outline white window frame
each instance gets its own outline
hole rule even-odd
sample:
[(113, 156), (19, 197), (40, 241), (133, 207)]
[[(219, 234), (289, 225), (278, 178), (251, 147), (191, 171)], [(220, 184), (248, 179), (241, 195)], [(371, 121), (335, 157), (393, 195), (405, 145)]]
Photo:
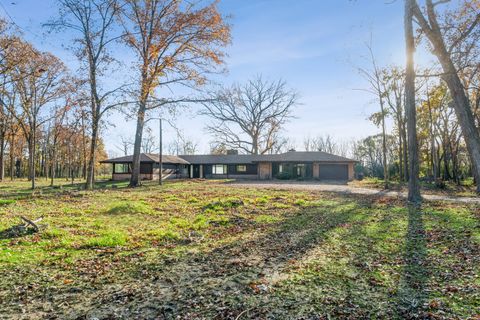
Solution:
[[(243, 173), (247, 172), (247, 165), (236, 165), (236, 171), (239, 172)], [(242, 170), (238, 169), (241, 168), (242, 168)]]
[(301, 171), (302, 171), (303, 168), (303, 172), (304, 176), (306, 173), (306, 165), (302, 163), (300, 164), (296, 164), (296, 169), (298, 177), (299, 176)]
[(226, 175), (227, 173), (227, 165), (219, 164), (216, 164), (212, 165), (212, 174), (217, 175)]

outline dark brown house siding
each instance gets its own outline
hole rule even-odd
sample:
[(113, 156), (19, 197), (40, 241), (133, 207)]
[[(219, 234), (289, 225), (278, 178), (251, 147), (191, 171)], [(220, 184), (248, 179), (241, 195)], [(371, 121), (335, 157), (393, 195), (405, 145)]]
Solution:
[[(258, 166), (257, 164), (243, 164), (232, 164), (224, 165), (227, 170), (226, 174), (214, 174), (212, 168), (215, 164), (207, 164), (203, 165), (203, 173), (205, 178), (215, 178), (222, 179), (226, 178), (239, 179), (253, 179), (257, 178), (257, 174)], [(240, 170), (244, 167), (245, 171)], [(221, 165), (223, 164), (218, 164)]]
[[(257, 155), (242, 155), (238, 154), (220, 155), (186, 155), (174, 156), (166, 155), (162, 156), (163, 170), (162, 177), (167, 178), (186, 178), (239, 179), (273, 179), (278, 178), (289, 179), (352, 180), (354, 176), (354, 168), (355, 160), (350, 159), (323, 152), (298, 152), (293, 151), (279, 154)], [(159, 179), (159, 156), (155, 154), (141, 154), (141, 166), (140, 171), (142, 179)], [(132, 156), (125, 156), (120, 158), (109, 159), (101, 162), (113, 164), (112, 178), (115, 180), (120, 179), (128, 179), (131, 174), (131, 168)], [(280, 171), (288, 173), (283, 175), (279, 176)], [(213, 166), (217, 166), (213, 171)]]
[(313, 179), (313, 163), (295, 163), (285, 162), (283, 163), (272, 163), (272, 175), (274, 178), (277, 177), (280, 172), (280, 166), (282, 166), (282, 171), (288, 173), (292, 179), (300, 179), (298, 178), (307, 179)]

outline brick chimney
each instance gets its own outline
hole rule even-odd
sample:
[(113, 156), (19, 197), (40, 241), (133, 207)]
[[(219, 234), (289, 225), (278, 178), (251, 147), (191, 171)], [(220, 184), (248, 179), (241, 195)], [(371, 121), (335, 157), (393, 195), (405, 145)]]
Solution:
[(227, 155), (238, 155), (238, 150), (234, 149), (228, 149), (227, 151)]

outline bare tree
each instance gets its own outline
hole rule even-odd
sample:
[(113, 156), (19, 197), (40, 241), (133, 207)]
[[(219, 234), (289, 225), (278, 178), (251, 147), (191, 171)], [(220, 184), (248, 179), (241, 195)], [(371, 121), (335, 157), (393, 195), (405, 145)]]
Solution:
[(309, 151), (314, 151), (313, 148), (313, 141), (314, 139), (309, 135), (308, 135), (304, 137), (303, 142), (304, 150), (308, 152)]
[(139, 70), (138, 81), (138, 89), (135, 95), (137, 101), (135, 105), (137, 122), (134, 146), (133, 165), (130, 187), (134, 187), (139, 184), (140, 164), (140, 154), (143, 132), (147, 111), (184, 100), (184, 99), (169, 99), (164, 95), (161, 99), (156, 97), (157, 89), (177, 84), (195, 87), (205, 84), (206, 75), (216, 70), (219, 65), (223, 64), (223, 53), (222, 48), (230, 42), (230, 28), (225, 22), (217, 7), (217, 2), (213, 2), (205, 6), (201, 7), (198, 2), (192, 2), (177, 0), (125, 0), (125, 5), (121, 15), (125, 31), (123, 38), (127, 45), (132, 48), (138, 59), (137, 65)]
[(158, 138), (156, 140), (156, 138), (153, 134), (151, 128), (147, 127), (145, 129), (145, 134), (142, 139), (142, 152), (145, 153), (153, 153), (156, 149), (158, 152), (158, 148), (157, 144)]
[(337, 153), (337, 143), (331, 135), (327, 134), (325, 135), (320, 135), (315, 137), (311, 139), (309, 148), (310, 149), (306, 151), (320, 151), (329, 153), (333, 154)]
[(8, 111), (13, 109), (15, 105), (17, 97), (17, 91), (15, 86), (10, 85), (6, 84), (10, 81), (10, 75), (5, 73), (1, 73), (0, 78), (1, 83), (0, 98), (0, 181), (4, 181), (5, 150), (7, 139), (7, 134), (12, 128), (13, 120), (12, 113)]
[(123, 155), (126, 156), (129, 154), (129, 150), (130, 148), (133, 144), (131, 140), (122, 135), (121, 137), (120, 135), (120, 146), (117, 146), (118, 149), (122, 151)]
[(436, 6), (443, 3), (450, 2), (447, 0), (435, 2), (431, 0), (425, 0), (425, 15), (422, 11), (416, 0), (410, 0), (405, 3), (410, 6), (412, 13), (421, 29), (428, 39), (432, 47), (432, 52), (437, 58), (443, 70), (442, 79), (446, 82), (453, 100), (453, 105), (471, 158), (474, 176), (477, 182), (477, 192), (480, 192), (480, 136), (476, 127), (468, 95), (464, 86), (459, 76), (459, 70), (455, 65), (452, 56), (459, 45), (465, 40), (480, 29), (480, 13), (476, 7), (467, 5), (459, 9), (463, 13), (458, 16), (458, 22), (454, 32), (450, 32), (447, 37), (442, 29), (437, 17)]
[(408, 159), (407, 140), (406, 119), (404, 101), (405, 97), (404, 93), (405, 87), (405, 74), (404, 69), (396, 66), (392, 66), (387, 68), (383, 69), (382, 76), (385, 95), (385, 99), (390, 110), (393, 114), (394, 121), (398, 138), (398, 150), (399, 172), (399, 176), (400, 180), (407, 181), (408, 179)]
[(380, 107), (380, 111), (375, 113), (370, 116), (370, 120), (376, 125), (381, 127), (382, 133), (382, 153), (384, 177), (384, 188), (389, 189), (389, 179), (387, 157), (386, 127), (385, 121), (387, 114), (387, 110), (385, 104), (385, 86), (382, 75), (382, 71), (379, 67), (375, 58), (371, 44), (367, 43), (366, 45), (369, 53), (369, 57), (372, 67), (371, 69), (359, 68), (360, 74), (368, 81), (370, 88), (365, 90), (366, 91), (374, 95), (378, 101)]
[(118, 90), (102, 90), (101, 79), (112, 60), (108, 50), (110, 45), (119, 37), (109, 36), (112, 30), (115, 22), (115, 17), (119, 9), (118, 0), (57, 0), (61, 7), (60, 18), (56, 21), (51, 22), (45, 25), (55, 28), (71, 30), (79, 35), (75, 40), (76, 46), (75, 51), (80, 61), (84, 64), (82, 69), (87, 73), (90, 92), (90, 105), (91, 129), (90, 148), (87, 172), (86, 189), (93, 189), (97, 151), (101, 121), (105, 114), (112, 108), (118, 104), (108, 102), (109, 97)]
[(408, 140), (409, 164), (408, 200), (411, 202), (417, 202), (421, 201), (419, 178), (419, 162), (418, 149), (416, 119), (415, 83), (414, 55), (415, 47), (413, 25), (413, 16), (415, 0), (405, 0), (404, 22), (406, 47), (406, 59), (405, 92), (405, 105), (407, 120)]
[[(363, 172), (370, 176), (379, 177), (383, 176), (383, 136), (380, 134), (376, 134), (378, 135), (369, 136), (365, 138), (358, 141), (352, 143), (352, 154), (355, 159), (360, 161), (361, 164), (364, 168)], [(393, 145), (394, 140), (394, 136), (387, 135), (387, 143), (389, 146)], [(393, 151), (391, 147), (387, 151), (387, 156), (390, 161), (393, 155)]]
[(212, 142), (211, 144), (210, 142), (210, 154), (213, 155), (226, 155), (227, 153), (228, 148), (227, 147), (225, 144), (221, 143)]
[(307, 135), (304, 139), (304, 147), (305, 151), (320, 151), (338, 155), (345, 157), (349, 156), (351, 151), (352, 143), (351, 141), (337, 140), (328, 134), (326, 135), (320, 135), (313, 138)]
[(350, 153), (351, 147), (351, 141), (347, 141), (344, 140), (337, 142), (337, 146), (335, 154), (344, 157), (348, 157)]
[(29, 179), (31, 179), (31, 188), (35, 189), (35, 157), (37, 138), (37, 131), (42, 124), (49, 120), (44, 109), (61, 96), (65, 94), (66, 86), (66, 68), (60, 60), (51, 54), (47, 53), (41, 53), (37, 51), (27, 43), (17, 48), (23, 53), (26, 47), (30, 53), (30, 58), (24, 63), (18, 64), (15, 68), (15, 86), (17, 87), (20, 105), (14, 109), (9, 110), (18, 122), (28, 144), (29, 158)]
[(173, 127), (174, 128), (176, 132), (176, 136), (175, 140), (171, 143), (169, 147), (170, 149), (170, 154), (183, 155), (190, 155), (195, 154), (198, 148), (198, 143), (189, 137), (185, 136), (183, 132), (177, 128)]
[(67, 114), (70, 110), (71, 107), (69, 103), (69, 99), (67, 98), (64, 105), (59, 107), (54, 110), (54, 114), (52, 118), (51, 125), (53, 127), (49, 130), (51, 142), (50, 154), (51, 162), (51, 168), (50, 179), (51, 177), (50, 185), (53, 186), (56, 173), (57, 155), (60, 134)]
[(211, 95), (210, 99), (203, 103), (204, 107), (200, 114), (210, 117), (213, 121), (206, 129), (215, 136), (217, 142), (225, 144), (229, 148), (234, 148), (250, 154), (265, 154), (276, 148), (281, 140), (278, 135), (283, 126), (292, 116), (292, 110), (298, 103), (298, 95), (295, 91), (288, 89), (285, 81), (269, 82), (264, 80), (259, 76), (243, 85), (235, 85), (230, 88), (224, 88), (218, 92)]

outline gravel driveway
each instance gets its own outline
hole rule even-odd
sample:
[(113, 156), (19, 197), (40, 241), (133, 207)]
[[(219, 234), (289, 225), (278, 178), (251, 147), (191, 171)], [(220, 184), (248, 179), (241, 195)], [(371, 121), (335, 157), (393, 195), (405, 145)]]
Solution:
[[(299, 182), (277, 181), (234, 181), (229, 183), (232, 187), (246, 187), (263, 188), (283, 190), (309, 190), (316, 191), (333, 192), (347, 194), (374, 195), (380, 195), (388, 197), (396, 197), (407, 198), (407, 192), (395, 191), (388, 191), (375, 189), (354, 187), (346, 184), (333, 184), (314, 182)], [(422, 194), (422, 197), (427, 200), (450, 201), (460, 203), (480, 203), (480, 198), (476, 197), (461, 197), (427, 194)]]

